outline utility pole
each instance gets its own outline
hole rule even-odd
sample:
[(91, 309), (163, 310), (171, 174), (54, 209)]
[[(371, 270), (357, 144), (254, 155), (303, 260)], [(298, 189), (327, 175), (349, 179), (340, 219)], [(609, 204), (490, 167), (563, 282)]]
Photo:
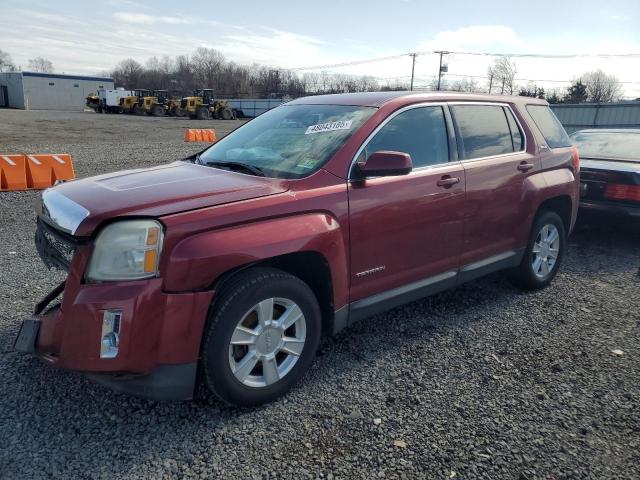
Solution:
[(440, 54), (439, 55), (439, 66), (438, 79), (437, 90), (439, 91), (441, 87), (441, 79), (443, 70), (442, 67), (442, 59), (444, 54), (448, 54), (450, 52), (444, 51), (435, 51), (434, 53)]
[(408, 54), (412, 57), (412, 68), (411, 77), (410, 90), (413, 91), (414, 81), (414, 75), (416, 58), (417, 54), (415, 53), (410, 53), (412, 54)]

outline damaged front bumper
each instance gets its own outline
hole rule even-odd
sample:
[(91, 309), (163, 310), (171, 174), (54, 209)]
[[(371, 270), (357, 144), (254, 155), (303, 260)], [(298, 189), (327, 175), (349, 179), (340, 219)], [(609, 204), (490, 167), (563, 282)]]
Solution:
[[(36, 237), (43, 243), (37, 248), (46, 264), (68, 269), (68, 278), (43, 299), (35, 308), (33, 315), (22, 323), (14, 344), (16, 351), (33, 354), (53, 366), (81, 372), (99, 383), (107, 385), (116, 390), (156, 400), (180, 400), (192, 398), (195, 386), (201, 336), (213, 295), (212, 291), (170, 294), (163, 291), (161, 278), (92, 284), (84, 281), (83, 272), (90, 256), (90, 245), (82, 242), (71, 243), (68, 238), (62, 238), (63, 246), (53, 245), (49, 235), (55, 236), (56, 232), (47, 231), (49, 225), (40, 225)], [(118, 326), (117, 348), (105, 356), (104, 342), (105, 321), (113, 312), (117, 312)], [(67, 264), (61, 256), (67, 244), (74, 248)]]

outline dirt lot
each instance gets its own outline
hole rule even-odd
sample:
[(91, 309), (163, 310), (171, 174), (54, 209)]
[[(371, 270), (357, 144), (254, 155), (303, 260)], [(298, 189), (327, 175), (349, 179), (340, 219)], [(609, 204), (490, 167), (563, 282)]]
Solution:
[[(309, 375), (287, 397), (267, 406), (249, 410), (231, 409), (208, 397), (192, 402), (163, 404), (117, 395), (73, 373), (55, 370), (32, 358), (11, 351), (18, 324), (61, 275), (44, 269), (33, 246), (35, 192), (0, 193), (0, 478), (334, 478), (507, 478), (511, 479), (612, 478), (640, 479), (640, 231), (616, 225), (581, 225), (572, 236), (565, 265), (549, 289), (525, 294), (515, 289), (498, 274), (355, 324), (336, 338), (325, 340)], [(222, 135), (241, 123), (55, 112), (0, 111), (0, 152), (68, 152), (74, 156), (78, 177), (172, 161), (199, 150), (199, 144), (183, 144), (183, 127), (213, 127)]]

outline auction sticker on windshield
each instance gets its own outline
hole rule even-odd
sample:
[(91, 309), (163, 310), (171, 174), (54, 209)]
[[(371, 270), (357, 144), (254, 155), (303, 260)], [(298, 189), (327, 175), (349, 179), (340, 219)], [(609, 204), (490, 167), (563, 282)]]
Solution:
[(306, 131), (305, 135), (309, 134), (325, 132), (330, 131), (350, 129), (352, 124), (351, 120), (347, 121), (342, 121), (330, 122), (319, 124), (309, 126)]

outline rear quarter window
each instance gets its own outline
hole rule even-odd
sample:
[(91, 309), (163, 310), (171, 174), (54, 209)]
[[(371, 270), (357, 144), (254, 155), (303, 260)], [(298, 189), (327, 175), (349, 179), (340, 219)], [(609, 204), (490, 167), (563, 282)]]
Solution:
[(564, 128), (560, 122), (549, 107), (545, 105), (527, 105), (526, 109), (550, 148), (566, 147), (571, 146), (571, 141)]

